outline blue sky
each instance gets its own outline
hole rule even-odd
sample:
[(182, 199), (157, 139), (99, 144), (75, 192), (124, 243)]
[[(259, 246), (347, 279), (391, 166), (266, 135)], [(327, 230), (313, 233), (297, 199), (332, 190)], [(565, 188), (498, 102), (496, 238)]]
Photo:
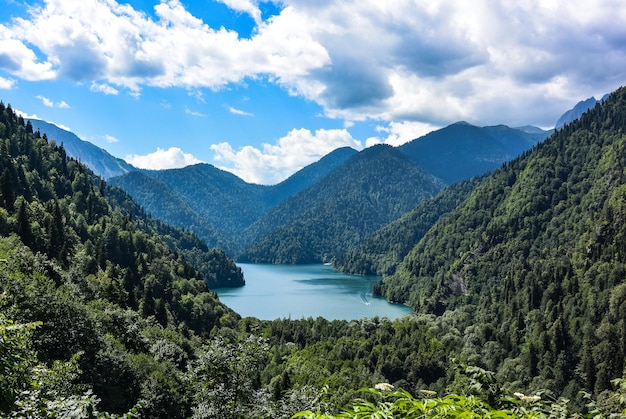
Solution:
[(461, 119), (480, 126), (498, 124), (552, 127), (559, 116), (578, 101), (612, 91), (626, 81), (626, 3), (622, 0), (532, 0), (521, 2), (433, 0), (278, 0), (134, 0), (127, 3), (111, 0), (0, 0), (0, 99), (25, 114), (58, 124), (139, 167), (160, 169), (206, 162), (231, 171), (249, 182), (273, 184), (338, 147), (349, 146), (359, 149), (378, 143), (397, 145)]

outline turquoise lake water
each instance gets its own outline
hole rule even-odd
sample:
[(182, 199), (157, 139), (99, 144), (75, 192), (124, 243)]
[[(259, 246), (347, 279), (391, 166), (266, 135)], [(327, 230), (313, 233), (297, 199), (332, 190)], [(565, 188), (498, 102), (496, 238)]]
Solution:
[(250, 316), (265, 320), (273, 320), (277, 318), (289, 318), (294, 319), (323, 317), (329, 320), (339, 319), (348, 320), (378, 316), (393, 319), (412, 313), (408, 307), (397, 304), (392, 304), (381, 298), (372, 297), (372, 286), (379, 281), (379, 277), (348, 275), (336, 271), (330, 266), (320, 264), (306, 265), (237, 264), (242, 268), (246, 282), (245, 287), (215, 289), (221, 301), (244, 317)]

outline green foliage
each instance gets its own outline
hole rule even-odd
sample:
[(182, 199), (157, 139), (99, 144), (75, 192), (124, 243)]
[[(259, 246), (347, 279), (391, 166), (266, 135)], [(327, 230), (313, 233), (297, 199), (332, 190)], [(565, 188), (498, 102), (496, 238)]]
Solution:
[(203, 348), (198, 358), (193, 364), (189, 372), (189, 379), (196, 386), (195, 397), (196, 403), (193, 414), (193, 418), (246, 418), (252, 416), (252, 412), (260, 410), (268, 400), (261, 388), (259, 372), (264, 363), (268, 348), (264, 340), (250, 335), (248, 338), (233, 342), (223, 338), (216, 338)]
[[(443, 194), (424, 204), (425, 214), (412, 213), (379, 238), (401, 237), (398, 248), (385, 244), (374, 269), (387, 269), (395, 263), (389, 251), (404, 253), (408, 243), (420, 240), (392, 277), (385, 278), (380, 289), (388, 298), (409, 303), (419, 314), (392, 321), (378, 318), (344, 321), (317, 319), (262, 321), (240, 317), (219, 302), (206, 284), (238, 283), (241, 274), (222, 250), (210, 249), (195, 234), (154, 221), (121, 190), (107, 185), (65, 154), (65, 150), (33, 129), (0, 102), (0, 410), (2, 417), (260, 417), (287, 418), (300, 411), (299, 417), (601, 417), (623, 413), (626, 334), (626, 256), (625, 91), (618, 91), (603, 105), (484, 180), (456, 210), (449, 211), (473, 186), (467, 182), (456, 196)], [(329, 175), (327, 209), (311, 206), (305, 216), (295, 207), (317, 193), (313, 188), (284, 203), (283, 224), (291, 236), (280, 256), (292, 260), (320, 260), (339, 251), (335, 243), (357, 243), (364, 239), (355, 233), (389, 222), (381, 218), (413, 208), (400, 197), (395, 200), (371, 192), (388, 186), (391, 195), (406, 195), (409, 187), (363, 176), (350, 183), (359, 187), (342, 197), (338, 192), (345, 171)], [(381, 172), (408, 171), (433, 187), (413, 192), (417, 201), (435, 193), (439, 185), (404, 165), (406, 160), (387, 147), (378, 147), (368, 157), (382, 158)], [(354, 176), (369, 172), (367, 153), (357, 155)], [(357, 397), (346, 411), (333, 414)], [(326, 229), (318, 232), (309, 219)], [(332, 237), (328, 243), (315, 237)]]
[[(180, 255), (190, 254), (214, 284), (242, 281), (241, 272), (221, 250), (210, 250), (194, 235), (153, 221), (119, 189), (109, 188), (79, 163), (67, 158), (64, 149), (32, 129), (8, 107), (0, 104), (0, 121), (4, 127), (0, 145), (0, 171), (3, 184), (0, 198), (0, 290), (6, 297), (1, 307), (12, 316), (2, 328), (4, 343), (2, 359), (10, 363), (3, 375), (2, 410), (25, 416), (63, 416), (74, 410), (78, 416), (95, 417), (104, 411), (113, 414), (123, 414), (133, 408), (148, 416), (184, 417), (191, 412), (191, 392), (182, 371), (195, 353), (197, 336), (209, 336), (216, 328), (236, 326), (238, 316), (218, 301), (216, 295), (208, 290), (206, 280)], [(40, 324), (30, 338), (10, 322), (19, 325)], [(173, 335), (166, 340), (154, 330), (170, 330)], [(75, 386), (60, 388), (56, 376)]]

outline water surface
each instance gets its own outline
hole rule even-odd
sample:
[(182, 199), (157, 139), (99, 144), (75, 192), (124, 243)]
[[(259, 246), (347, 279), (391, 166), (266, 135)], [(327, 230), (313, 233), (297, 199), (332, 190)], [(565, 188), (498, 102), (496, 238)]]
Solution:
[(244, 287), (215, 289), (221, 301), (244, 317), (250, 316), (265, 320), (273, 320), (277, 318), (286, 318), (297, 319), (320, 316), (330, 320), (339, 319), (347, 320), (378, 316), (393, 319), (411, 313), (409, 308), (402, 305), (389, 303), (384, 299), (372, 296), (372, 286), (379, 281), (380, 277), (348, 275), (336, 271), (330, 266), (320, 264), (303, 265), (238, 264), (243, 270), (246, 283)]

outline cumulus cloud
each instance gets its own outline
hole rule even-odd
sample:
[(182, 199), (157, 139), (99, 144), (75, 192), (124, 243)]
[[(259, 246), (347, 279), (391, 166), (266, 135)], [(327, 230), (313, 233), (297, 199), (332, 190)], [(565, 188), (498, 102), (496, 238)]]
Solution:
[(261, 12), (256, 2), (249, 0), (217, 0), (225, 4), (230, 8), (234, 10), (248, 14), (254, 19), (258, 25), (261, 21)]
[(366, 141), (366, 147), (382, 143), (394, 146), (398, 146), (427, 134), (441, 127), (426, 123), (406, 121), (404, 122), (392, 122), (385, 126), (377, 126), (377, 131), (381, 133), (381, 136), (368, 138)]
[(221, 169), (230, 171), (248, 182), (262, 184), (275, 184), (283, 180), (298, 170), (318, 160), (325, 155), (338, 148), (346, 146), (361, 150), (363, 145), (353, 138), (347, 130), (343, 129), (319, 130), (312, 132), (307, 129), (293, 129), (285, 136), (279, 139), (275, 145), (263, 144), (262, 149), (246, 146), (236, 150), (228, 143), (215, 144), (210, 147), (215, 153), (214, 161), (226, 163)]
[(124, 160), (137, 168), (157, 170), (179, 168), (203, 162), (195, 157), (191, 154), (185, 153), (178, 147), (171, 147), (166, 150), (159, 148), (154, 152), (144, 155), (137, 155), (135, 154), (127, 155)]
[[(27, 80), (43, 80), (61, 77), (74, 81), (92, 83), (92, 90), (113, 95), (121, 86), (138, 95), (142, 86), (220, 89), (250, 79), (263, 78), (322, 106), (326, 116), (351, 120), (409, 121), (440, 125), (463, 119), (482, 125), (496, 122), (552, 124), (554, 115), (582, 98), (614, 90), (626, 77), (626, 4), (621, 0), (601, 0), (586, 3), (563, 0), (514, 2), (398, 0), (390, 3), (373, 0), (282, 0), (280, 13), (262, 22), (258, 0), (219, 0), (233, 10), (250, 15), (257, 23), (250, 38), (242, 38), (233, 29), (213, 28), (191, 14), (179, 0), (163, 0), (154, 7), (154, 17), (114, 0), (45, 0), (40, 6), (32, 7), (30, 16), (0, 27), (0, 67), (13, 76)], [(522, 106), (532, 113), (520, 116)]]
[(4, 78), (5, 77), (0, 77), (0, 89), (4, 89), (8, 90), (13, 88), (16, 84), (16, 80), (12, 79)]

